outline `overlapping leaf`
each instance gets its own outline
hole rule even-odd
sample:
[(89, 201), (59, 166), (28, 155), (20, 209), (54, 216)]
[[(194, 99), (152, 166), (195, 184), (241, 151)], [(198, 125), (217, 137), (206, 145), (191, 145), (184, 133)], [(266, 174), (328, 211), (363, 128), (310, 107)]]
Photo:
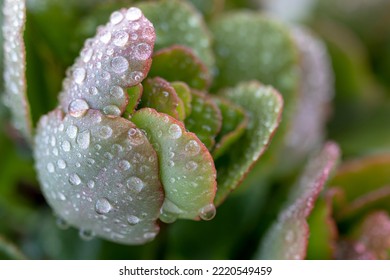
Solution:
[(132, 122), (119, 117), (108, 117), (96, 110), (85, 110), (76, 117), (69, 115), (64, 116), (60, 110), (55, 110), (40, 120), (35, 141), (35, 153), (36, 167), (45, 197), (57, 214), (70, 224), (80, 229), (85, 234), (94, 235), (123, 244), (140, 244), (149, 241), (155, 237), (159, 229), (156, 223), (163, 200), (163, 192), (159, 179), (159, 171), (157, 155), (145, 136)]
[(79, 58), (77, 58), (75, 64), (68, 70), (67, 75), (63, 83), (63, 90), (59, 96), (61, 107), (64, 112), (70, 112), (85, 108), (98, 109), (108, 115), (122, 115), (129, 101), (126, 92), (127, 88), (139, 84), (146, 76), (150, 68), (155, 38), (155, 32), (152, 24), (144, 16), (138, 8), (132, 8), (113, 12), (109, 22), (106, 26), (99, 28), (96, 36), (92, 40), (87, 40)]
[(148, 138), (157, 152), (159, 158), (160, 174), (161, 179), (165, 192), (165, 198), (160, 219), (166, 222), (172, 222), (178, 218), (193, 219), (201, 218), (207, 220), (213, 218), (215, 214), (215, 208), (213, 203), (216, 190), (216, 172), (212, 158), (206, 147), (193, 133), (187, 132), (183, 124), (179, 121), (165, 114), (159, 113), (151, 108), (145, 108), (136, 112), (132, 118), (132, 122), (145, 131)]
[(249, 122), (242, 137), (235, 142), (231, 147), (229, 153), (217, 160), (216, 163), (218, 174), (218, 190), (216, 198), (216, 204), (219, 205), (226, 198), (228, 194), (238, 186), (252, 166), (259, 158), (263, 153), (269, 144), (274, 133), (280, 121), (283, 107), (283, 101), (279, 93), (271, 87), (264, 86), (257, 82), (251, 82), (239, 84), (236, 88), (230, 89), (220, 94), (233, 102), (244, 108), (249, 117)]
[(311, 212), (317, 199), (337, 161), (339, 156), (339, 150), (337, 145), (333, 143), (327, 143), (319, 155), (310, 161), (298, 182), (291, 192), (285, 206), (279, 215), (276, 222), (271, 226), (262, 242), (257, 258), (264, 259), (305, 259), (309, 235), (309, 231), (307, 219)]
[(28, 141), (32, 141), (32, 125), (31, 121), (30, 108), (26, 94), (26, 83), (25, 70), (26, 66), (25, 49), (23, 38), (24, 28), (26, 15), (25, 8), (25, 0), (4, 0), (4, 22), (3, 26), (4, 40), (4, 69), (5, 97), (4, 102), (10, 109), (12, 113), (12, 120), (14, 125)]

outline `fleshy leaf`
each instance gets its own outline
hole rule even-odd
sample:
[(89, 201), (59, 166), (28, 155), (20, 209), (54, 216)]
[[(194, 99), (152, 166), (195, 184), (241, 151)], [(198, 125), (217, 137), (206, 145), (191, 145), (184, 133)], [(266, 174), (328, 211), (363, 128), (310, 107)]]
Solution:
[(5, 0), (3, 9), (4, 13), (3, 31), (4, 45), (4, 81), (5, 91), (4, 102), (10, 109), (12, 113), (12, 122), (15, 127), (28, 141), (32, 141), (32, 124), (29, 105), (26, 93), (26, 78), (25, 76), (26, 64), (25, 45), (23, 39), (26, 15), (25, 6), (26, 5), (24, 0)]
[(217, 15), (219, 13), (223, 10), (224, 6), (225, 0), (190, 0), (190, 1), (198, 10), (202, 12), (202, 13), (206, 18), (210, 18)]
[(307, 166), (295, 187), (291, 191), (287, 203), (279, 215), (277, 221), (270, 227), (263, 240), (257, 257), (261, 259), (305, 259), (309, 235), (309, 228), (306, 220), (313, 210), (314, 204), (336, 164), (339, 156), (339, 149), (337, 145), (333, 143), (327, 143), (321, 153), (308, 162)]
[[(191, 91), (187, 84), (183, 82), (172, 82), (171, 85), (175, 90), (177, 94), (181, 100), (184, 107), (183, 109), (184, 111), (184, 116), (185, 117), (180, 120), (183, 120), (192, 113), (192, 96)], [(180, 108), (177, 109), (180, 110)]]
[(225, 14), (212, 23), (211, 29), (214, 35), (215, 42), (214, 47), (216, 55), (216, 62), (218, 70), (214, 83), (214, 88), (219, 88), (229, 86), (235, 86), (237, 83), (252, 80), (258, 80), (265, 84), (272, 85), (282, 94), (287, 106), (290, 106), (288, 101), (295, 95), (298, 89), (299, 78), (298, 59), (296, 48), (287, 28), (279, 23), (260, 14), (249, 12), (237, 12)]
[(96, 235), (109, 240), (125, 244), (142, 244), (154, 238), (159, 231), (159, 227), (156, 223), (163, 200), (163, 190), (159, 179), (158, 162), (157, 155), (145, 136), (134, 124), (124, 118), (107, 116), (96, 110), (86, 110), (80, 117), (64, 116), (60, 110), (56, 110), (40, 119), (35, 140), (36, 149), (34, 154), (36, 162), (36, 167), (42, 186), (44, 196), (57, 215), (73, 226), (79, 228), (84, 235)]
[(13, 244), (4, 239), (1, 235), (0, 237), (0, 259), (3, 260), (21, 260), (26, 259), (26, 258), (17, 247)]
[(264, 86), (255, 81), (239, 84), (236, 88), (225, 90), (221, 95), (229, 99), (233, 102), (244, 108), (249, 118), (249, 122), (242, 137), (232, 145), (229, 153), (219, 159), (216, 164), (218, 175), (218, 190), (216, 198), (216, 204), (219, 205), (227, 196), (232, 190), (236, 189), (254, 164), (263, 153), (269, 144), (275, 131), (279, 124), (281, 117), (283, 106), (283, 101), (281, 95), (271, 87)]
[(208, 149), (211, 150), (215, 144), (215, 138), (219, 132), (221, 128), (222, 124), (222, 116), (220, 110), (211, 97), (207, 96), (205, 93), (191, 89), (192, 101), (191, 105), (192, 109), (191, 114), (186, 118), (185, 123), (187, 129), (192, 132), (196, 134), (197, 136)]
[(179, 45), (175, 45), (168, 48), (162, 49), (156, 52), (153, 56), (153, 63), (150, 71), (149, 76), (153, 77), (158, 76), (166, 79), (171, 82), (176, 81), (182, 81), (188, 84), (192, 88), (203, 90), (207, 89), (209, 87), (211, 80), (211, 76), (209, 71), (205, 64), (198, 58), (190, 48)]
[(181, 101), (176, 92), (174, 88), (165, 80), (159, 77), (148, 79), (144, 82), (144, 91), (142, 97), (140, 107), (146, 107), (155, 109), (159, 112), (167, 114), (177, 119), (179, 118), (179, 114), (177, 109)]
[(137, 126), (146, 131), (146, 134), (149, 140), (153, 145), (158, 154), (160, 170), (160, 176), (165, 192), (165, 200), (161, 212), (160, 219), (165, 222), (172, 222), (178, 218), (189, 219), (196, 219), (199, 217), (205, 220), (213, 218), (215, 214), (215, 208), (213, 204), (216, 190), (216, 172), (212, 158), (207, 149), (194, 133), (187, 132), (183, 123), (165, 114), (159, 113), (151, 108), (144, 108), (135, 113), (132, 120)]
[(351, 259), (349, 260), (358, 259), (362, 260), (383, 259), (388, 259), (390, 247), (390, 221), (388, 213), (379, 211), (367, 215), (362, 222), (349, 237), (344, 240), (340, 241), (335, 255), (336, 259)]
[(205, 23), (200, 13), (185, 1), (175, 0), (161, 0), (157, 2), (142, 3), (138, 5), (142, 10), (147, 18), (153, 23), (156, 31), (156, 40), (155, 49), (158, 50), (169, 47), (173, 45), (183, 45), (191, 48), (202, 61), (211, 69), (214, 65), (214, 58), (211, 46), (210, 36)]
[(220, 132), (217, 137), (217, 143), (212, 153), (214, 160), (215, 160), (227, 151), (231, 145), (239, 139), (245, 131), (248, 124), (248, 118), (243, 108), (223, 98), (219, 97), (214, 97), (214, 101), (220, 109), (222, 116), (222, 127)]
[(333, 76), (329, 58), (325, 47), (322, 42), (307, 30), (301, 27), (299, 28), (294, 28), (292, 33), (300, 54), (301, 61), (300, 65), (302, 79), (296, 112), (292, 117), (291, 123), (285, 139), (285, 150), (281, 153), (290, 155), (286, 160), (289, 164), (295, 165), (305, 159), (310, 152), (321, 147), (325, 138), (325, 126), (330, 106), (330, 101), (333, 96)]
[(129, 101), (129, 97), (126, 93), (126, 89), (141, 83), (146, 76), (150, 68), (155, 38), (155, 32), (153, 26), (144, 16), (138, 8), (131, 8), (127, 10), (123, 9), (112, 13), (108, 24), (98, 29), (97, 34), (94, 38), (86, 41), (80, 56), (76, 59), (75, 63), (67, 72), (67, 76), (63, 83), (63, 90), (60, 95), (60, 102), (62, 110), (67, 113), (86, 107), (99, 110), (108, 115), (122, 115)]
[(390, 156), (387, 154), (380, 154), (350, 161), (345, 163), (341, 166), (329, 185), (337, 188), (341, 193), (334, 201), (334, 211), (336, 219), (340, 222), (361, 216), (367, 213), (372, 209), (386, 209), (390, 210), (389, 202), (390, 196)]
[(143, 87), (142, 84), (138, 84), (138, 85), (131, 87), (127, 89), (127, 93), (129, 96), (129, 102), (126, 107), (124, 117), (129, 118), (135, 111), (139, 103), (140, 103), (143, 91)]

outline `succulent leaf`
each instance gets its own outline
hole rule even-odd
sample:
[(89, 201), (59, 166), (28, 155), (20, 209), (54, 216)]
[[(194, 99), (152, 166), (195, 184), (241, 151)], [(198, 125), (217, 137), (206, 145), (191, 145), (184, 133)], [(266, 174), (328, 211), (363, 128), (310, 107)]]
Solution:
[(248, 124), (248, 118), (243, 108), (233, 103), (228, 100), (221, 97), (213, 97), (214, 101), (220, 109), (222, 116), (222, 127), (220, 132), (217, 136), (217, 143), (213, 150), (212, 154), (214, 159), (215, 160), (223, 154), (226, 153), (230, 146), (240, 138), (245, 131)]
[(5, 91), (4, 102), (9, 108), (12, 114), (12, 120), (14, 127), (31, 143), (33, 131), (30, 111), (30, 107), (26, 93), (26, 79), (25, 75), (26, 65), (26, 61), (25, 46), (23, 36), (25, 25), (26, 13), (25, 0), (5, 0), (3, 9), (4, 13), (3, 33), (4, 41), (4, 81)]
[(141, 3), (137, 6), (143, 11), (145, 15), (153, 24), (155, 28), (157, 37), (156, 40), (155, 49), (158, 50), (169, 47), (173, 45), (182, 45), (191, 48), (200, 59), (207, 65), (209, 69), (212, 69), (214, 65), (214, 58), (211, 46), (211, 37), (204, 21), (200, 13), (191, 5), (185, 1), (175, 0), (162, 0), (155, 2)]
[(339, 149), (336, 144), (329, 142), (318, 155), (309, 161), (302, 175), (295, 186), (292, 188), (285, 206), (279, 215), (276, 222), (271, 225), (263, 240), (257, 257), (261, 259), (305, 259), (309, 234), (309, 228), (306, 220), (313, 210), (314, 205), (330, 174), (335, 167), (339, 157)]
[(192, 99), (191, 106), (192, 110), (190, 115), (185, 119), (185, 123), (186, 127), (189, 131), (194, 132), (197, 136), (208, 149), (211, 151), (215, 143), (215, 138), (219, 132), (221, 128), (222, 124), (222, 116), (220, 110), (211, 97), (202, 92), (194, 90), (191, 90)]
[(184, 46), (177, 45), (166, 48), (157, 51), (153, 56), (153, 63), (149, 75), (153, 77), (159, 76), (171, 82), (176, 81), (182, 81), (188, 84), (192, 88), (200, 90), (204, 90), (209, 87), (211, 80), (211, 75), (207, 67), (195, 54), (192, 49)]
[(218, 174), (218, 190), (215, 203), (219, 206), (232, 190), (236, 189), (247, 173), (263, 153), (269, 144), (275, 131), (279, 124), (281, 117), (283, 106), (283, 101), (281, 95), (271, 87), (264, 86), (255, 81), (246, 83), (243, 83), (234, 88), (222, 92), (221, 96), (225, 97), (245, 109), (249, 119), (249, 122), (242, 137), (235, 142), (231, 147), (230, 152), (216, 161), (216, 165)]
[(159, 112), (167, 114), (177, 119), (179, 118), (178, 107), (181, 101), (176, 92), (169, 82), (159, 77), (149, 78), (144, 82), (144, 90), (141, 101), (141, 107), (153, 108)]
[(145, 136), (132, 122), (119, 117), (107, 116), (96, 110), (87, 110), (80, 116), (74, 117), (69, 114), (65, 115), (58, 109), (41, 118), (39, 123), (35, 140), (35, 152), (36, 167), (42, 186), (43, 194), (50, 205), (58, 215), (68, 223), (80, 229), (85, 233), (93, 234), (112, 241), (125, 244), (142, 244), (154, 238), (159, 231), (159, 227), (156, 223), (163, 200), (164, 194), (159, 178), (159, 172), (157, 155)]
[(199, 217), (207, 221), (215, 216), (215, 208), (213, 203), (216, 190), (216, 172), (213, 160), (207, 149), (194, 133), (187, 132), (183, 123), (163, 113), (159, 113), (153, 109), (145, 108), (136, 112), (132, 118), (132, 122), (145, 131), (148, 138), (154, 147), (158, 155), (159, 161), (161, 181), (163, 185), (165, 193), (165, 198), (160, 218), (163, 222), (172, 222), (178, 218), (189, 219), (197, 219)]
[(99, 28), (95, 37), (86, 41), (80, 55), (76, 60), (74, 64), (67, 72), (67, 76), (64, 81), (62, 91), (59, 98), (62, 110), (66, 113), (76, 111), (81, 107), (99, 110), (108, 115), (122, 115), (129, 101), (129, 97), (126, 93), (126, 89), (141, 83), (146, 76), (150, 68), (155, 38), (155, 32), (153, 26), (137, 7), (128, 9), (124, 9), (112, 13), (108, 24)]
[(138, 85), (131, 87), (127, 89), (127, 93), (129, 97), (128, 101), (129, 101), (126, 107), (124, 115), (125, 118), (129, 118), (135, 111), (141, 100), (142, 95), (143, 91), (143, 87), (142, 84), (138, 84)]
[(183, 120), (182, 121), (191, 114), (192, 110), (192, 96), (191, 91), (188, 85), (183, 82), (172, 82), (171, 85), (175, 90), (177, 94), (181, 100), (182, 101), (183, 109), (182, 109), (180, 108), (181, 104), (179, 104), (178, 111), (183, 110), (184, 112), (184, 117), (179, 119)]

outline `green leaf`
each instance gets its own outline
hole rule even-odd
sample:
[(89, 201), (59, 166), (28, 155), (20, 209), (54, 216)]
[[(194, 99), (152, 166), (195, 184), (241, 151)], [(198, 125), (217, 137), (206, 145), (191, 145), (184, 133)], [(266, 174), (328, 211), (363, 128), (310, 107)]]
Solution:
[(177, 94), (181, 100), (184, 108), (180, 108), (181, 104), (179, 102), (179, 105), (178, 110), (180, 115), (180, 110), (184, 110), (184, 118), (180, 119), (183, 120), (191, 114), (192, 110), (192, 96), (191, 91), (187, 84), (186, 84), (182, 82), (172, 82), (171, 85), (175, 90)]
[(143, 83), (144, 87), (144, 90), (141, 101), (140, 106), (144, 108), (146, 107), (155, 109), (159, 112), (167, 114), (177, 119), (179, 118), (178, 107), (181, 101), (176, 92), (169, 82), (159, 77), (149, 78)]
[(96, 235), (105, 239), (124, 244), (142, 244), (154, 238), (159, 231), (159, 227), (156, 223), (163, 200), (163, 191), (159, 178), (157, 155), (145, 136), (134, 124), (123, 118), (103, 115), (100, 111), (92, 110), (86, 110), (76, 118), (70, 115), (63, 116), (61, 110), (56, 110), (47, 115), (42, 117), (39, 123), (35, 140), (36, 148), (34, 152), (36, 167), (44, 196), (57, 215), (73, 226), (80, 229), (83, 234)]
[(29, 105), (26, 93), (26, 79), (25, 75), (26, 69), (26, 63), (25, 46), (23, 38), (26, 16), (25, 0), (4, 0), (4, 18), (3, 27), (4, 49), (4, 84), (5, 90), (4, 103), (11, 109), (13, 126), (30, 142), (32, 141), (32, 137), (33, 131), (30, 112), (30, 105)]
[(0, 237), (0, 259), (3, 260), (21, 260), (26, 259), (26, 258), (14, 244), (12, 244), (4, 239), (1, 235)]
[(184, 1), (176, 0), (159, 0), (161, 1), (146, 3), (142, 3), (138, 5), (144, 13), (147, 18), (153, 23), (156, 31), (156, 40), (155, 49), (158, 50), (169, 47), (173, 45), (183, 45), (192, 49), (199, 58), (210, 68), (211, 70), (214, 64), (214, 58), (211, 46), (210, 34), (200, 13), (197, 11), (190, 5)]
[(229, 153), (219, 159), (216, 164), (218, 175), (218, 190), (216, 198), (216, 204), (220, 205), (232, 190), (236, 189), (252, 166), (259, 158), (263, 153), (269, 144), (275, 131), (279, 124), (282, 112), (283, 104), (282, 98), (278, 92), (271, 87), (264, 86), (255, 81), (246, 83), (242, 83), (235, 88), (224, 91), (221, 95), (229, 99), (233, 102), (244, 108), (249, 117), (249, 122), (242, 137), (232, 146)]
[(213, 22), (211, 26), (215, 41), (214, 48), (216, 55), (216, 64), (218, 69), (214, 84), (214, 88), (220, 88), (230, 86), (235, 86), (238, 82), (253, 80), (258, 80), (265, 84), (273, 85), (283, 96), (286, 102), (286, 106), (290, 106), (289, 101), (296, 94), (299, 84), (298, 55), (295, 44), (290, 35), (289, 30), (278, 22), (270, 19), (260, 14), (246, 11), (248, 12), (234, 12), (226, 14)]
[(309, 229), (307, 219), (311, 213), (315, 203), (329, 176), (336, 164), (339, 157), (339, 150), (337, 145), (333, 143), (327, 143), (321, 153), (308, 162), (307, 166), (296, 185), (292, 188), (285, 206), (278, 216), (277, 221), (273, 223), (263, 239), (257, 258), (262, 259), (304, 259), (306, 255), (309, 233)]
[(190, 0), (191, 3), (203, 14), (206, 19), (211, 18), (219, 14), (223, 9), (225, 0)]
[(165, 48), (158, 51), (153, 55), (153, 63), (150, 71), (149, 76), (154, 77), (159, 76), (171, 82), (176, 81), (182, 81), (188, 84), (192, 88), (203, 90), (207, 89), (209, 87), (211, 80), (211, 75), (207, 67), (195, 54), (190, 48), (179, 45), (175, 45), (168, 48)]
[(215, 160), (222, 155), (227, 152), (231, 145), (239, 139), (245, 131), (248, 124), (248, 118), (243, 108), (231, 102), (226, 99), (219, 97), (212, 98), (219, 108), (221, 112), (222, 116), (222, 127), (220, 132), (217, 136), (217, 143), (212, 153), (214, 160)]
[(87, 40), (80, 54), (75, 63), (68, 72), (63, 84), (63, 90), (59, 97), (62, 110), (67, 113), (77, 112), (80, 108), (88, 108), (100, 110), (107, 115), (122, 115), (129, 101), (129, 97), (125, 92), (127, 88), (139, 84), (146, 76), (150, 68), (155, 36), (153, 25), (144, 16), (138, 8), (131, 8), (113, 12), (110, 17), (110, 22), (98, 29), (97, 34), (93, 39)]
[(129, 118), (135, 111), (139, 103), (140, 103), (143, 91), (143, 87), (142, 84), (138, 84), (138, 85), (131, 87), (127, 89), (127, 93), (129, 97), (127, 106), (126, 107), (124, 116), (125, 118)]
[(189, 219), (197, 219), (199, 217), (207, 221), (215, 216), (215, 208), (213, 204), (216, 190), (216, 172), (212, 158), (207, 149), (194, 133), (187, 132), (183, 123), (165, 114), (159, 113), (151, 108), (144, 108), (135, 113), (132, 120), (136, 125), (146, 131), (146, 134), (149, 140), (153, 145), (158, 154), (160, 170), (160, 176), (165, 192), (165, 198), (160, 219), (166, 222), (172, 222), (178, 218)]
[(192, 101), (191, 105), (192, 109), (191, 114), (186, 118), (185, 123), (186, 127), (189, 131), (194, 132), (197, 136), (208, 149), (208, 151), (212, 149), (215, 143), (215, 138), (219, 132), (221, 128), (222, 124), (222, 117), (221, 113), (219, 109), (211, 97), (207, 96), (205, 93), (195, 90), (191, 90), (192, 97)]
[(390, 211), (389, 203), (390, 195), (390, 176), (389, 172), (390, 164), (390, 154), (378, 154), (345, 162), (339, 169), (337, 173), (329, 185), (337, 188), (341, 194), (335, 198), (334, 205), (334, 211), (336, 219), (340, 222), (346, 222), (352, 219), (356, 219), (366, 214), (372, 209), (386, 209)]

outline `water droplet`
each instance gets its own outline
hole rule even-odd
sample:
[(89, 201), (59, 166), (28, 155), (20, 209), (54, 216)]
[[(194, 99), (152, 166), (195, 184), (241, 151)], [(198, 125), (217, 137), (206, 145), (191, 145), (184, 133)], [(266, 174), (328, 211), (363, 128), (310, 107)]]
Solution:
[(107, 126), (102, 126), (99, 130), (99, 132), (98, 133), (101, 138), (106, 139), (110, 138), (112, 135), (112, 131), (111, 127)]
[(80, 185), (81, 181), (80, 177), (75, 173), (73, 173), (69, 175), (69, 183), (76, 186), (79, 185)]
[(142, 17), (142, 13), (140, 9), (133, 7), (131, 8), (129, 8), (126, 13), (126, 19), (130, 21), (134, 21), (138, 20)]
[(76, 141), (80, 148), (83, 149), (87, 149), (89, 147), (90, 143), (90, 131), (88, 130), (81, 132), (77, 137)]
[(137, 216), (131, 215), (130, 214), (127, 218), (127, 222), (131, 225), (133, 226), (138, 224), (140, 221), (140, 220)]
[(216, 209), (214, 205), (215, 204), (209, 204), (204, 207), (200, 209), (199, 214), (199, 215), (202, 220), (206, 220), (206, 221), (210, 220), (214, 218), (216, 214)]
[(148, 233), (144, 233), (143, 237), (145, 238), (143, 239), (150, 240), (151, 240), (155, 238), (157, 234), (158, 233), (152, 232), (146, 232)]
[(175, 183), (176, 179), (172, 177), (169, 179), (170, 183), (173, 183), (171, 184)]
[(285, 237), (285, 241), (289, 243), (290, 243), (292, 242), (294, 238), (294, 234), (292, 230), (288, 230), (288, 231)]
[(109, 201), (105, 198), (101, 198), (97, 200), (95, 206), (95, 211), (100, 215), (109, 213), (112, 209), (112, 206)]
[(89, 48), (84, 49), (81, 53), (81, 56), (83, 60), (85, 63), (89, 62), (93, 54), (93, 49)]
[(74, 117), (82, 117), (86, 113), (89, 108), (88, 103), (83, 99), (74, 99), (69, 105), (68, 110), (70, 115)]
[(119, 162), (119, 168), (124, 171), (130, 169), (131, 165), (127, 160), (123, 160)]
[(186, 151), (189, 155), (193, 156), (197, 155), (200, 151), (201, 148), (200, 147), (196, 140), (191, 140), (186, 144), (185, 149), (185, 153)]
[(114, 38), (113, 41), (114, 45), (119, 46), (117, 47), (122, 47), (126, 45), (129, 39), (129, 34), (123, 31), (119, 31), (114, 34)]
[(149, 59), (152, 53), (152, 49), (151, 46), (145, 43), (139, 43), (135, 48), (134, 53), (135, 59), (140, 60), (144, 60)]
[(117, 86), (113, 86), (112, 88), (111, 86), (110, 93), (113, 97), (118, 99), (123, 98), (124, 94), (124, 90), (121, 87)]
[(110, 80), (111, 76), (109, 72), (105, 71), (102, 71), (100, 75), (102, 79), (107, 81)]
[(144, 143), (144, 136), (140, 130), (133, 128), (131, 128), (128, 132), (129, 139), (132, 145), (140, 145)]
[(120, 56), (116, 56), (118, 57), (114, 57), (111, 61), (111, 64), (112, 70), (116, 73), (120, 74), (128, 70), (129, 66), (129, 63), (124, 57)]
[(69, 138), (76, 138), (78, 132), (78, 128), (76, 126), (72, 125), (71, 125), (67, 128), (66, 132)]
[(112, 13), (110, 17), (110, 22), (115, 25), (119, 23), (123, 20), (124, 17), (122, 13), (117, 11), (116, 11)]
[(175, 163), (171, 160), (169, 161), (168, 162), (168, 166), (170, 167), (174, 167), (175, 165)]
[(59, 192), (58, 193), (58, 197), (61, 201), (65, 201), (66, 199), (66, 197), (63, 193)]
[(55, 171), (55, 167), (54, 167), (53, 163), (48, 163), (47, 165), (47, 169), (49, 173), (53, 173)]
[(66, 167), (66, 163), (63, 159), (59, 159), (57, 162), (57, 164), (58, 168), (63, 169), (67, 168)]
[(63, 219), (59, 217), (56, 219), (56, 223), (57, 227), (63, 230), (65, 230), (69, 228), (69, 224)]
[(130, 75), (130, 79), (136, 82), (141, 82), (144, 76), (142, 72), (138, 71), (133, 71)]
[(79, 234), (80, 238), (86, 241), (89, 241), (93, 239), (95, 234), (91, 230), (81, 229), (79, 232)]
[(174, 124), (170, 125), (170, 126), (168, 130), (168, 132), (171, 137), (171, 138), (176, 139), (180, 138), (182, 135), (182, 131), (179, 125), (175, 124)]
[(91, 88), (90, 86), (89, 93), (92, 95), (97, 95), (99, 92), (97, 88), (93, 86)]
[(100, 39), (100, 41), (104, 43), (105, 44), (109, 43), (109, 42), (111, 39), (111, 32), (107, 31), (108, 32), (103, 32), (105, 33), (101, 34)]
[(115, 105), (108, 105), (103, 108), (103, 113), (107, 115), (120, 116), (121, 114), (121, 110)]
[(71, 147), (71, 145), (69, 141), (65, 140), (62, 144), (61, 146), (62, 146), (63, 151), (68, 152), (70, 151)]
[(197, 169), (198, 165), (197, 163), (193, 161), (188, 161), (190, 162), (187, 162), (185, 166), (187, 170), (193, 171)]
[(88, 188), (93, 189), (95, 185), (95, 182), (93, 180), (89, 180), (87, 183)]
[(73, 75), (73, 79), (74, 79), (76, 83), (81, 84), (82, 84), (86, 77), (86, 70), (83, 68), (76, 68), (75, 70), (74, 68)]
[(137, 193), (142, 191), (144, 187), (144, 183), (140, 178), (133, 176), (127, 180), (127, 186), (129, 189), (134, 191), (137, 192)]

